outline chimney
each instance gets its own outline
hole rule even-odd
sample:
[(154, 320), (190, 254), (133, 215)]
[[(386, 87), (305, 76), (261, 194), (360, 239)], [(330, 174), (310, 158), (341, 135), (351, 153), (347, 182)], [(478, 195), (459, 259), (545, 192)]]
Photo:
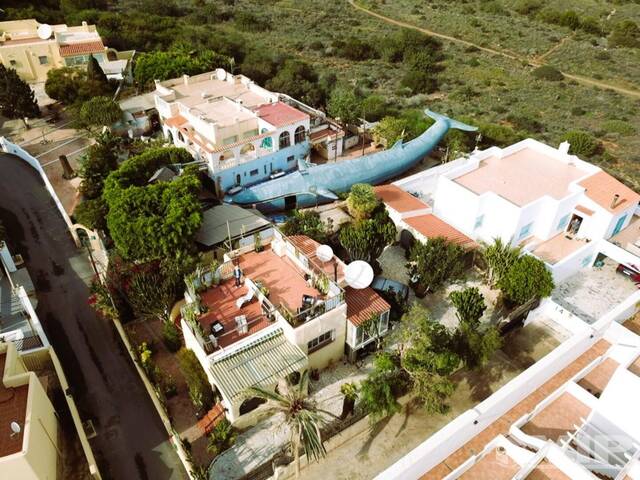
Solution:
[(189, 84), (189, 75), (185, 75), (187, 74), (183, 75), (183, 82), (185, 86), (188, 86)]
[(612, 201), (610, 205), (610, 208), (613, 209), (617, 206), (619, 198), (620, 197), (619, 194), (614, 194)]
[(565, 141), (560, 144), (558, 149), (560, 153), (564, 154), (568, 154), (570, 146), (570, 143), (566, 141)]
[(88, 25), (86, 21), (82, 21), (82, 25), (83, 27), (87, 27)]

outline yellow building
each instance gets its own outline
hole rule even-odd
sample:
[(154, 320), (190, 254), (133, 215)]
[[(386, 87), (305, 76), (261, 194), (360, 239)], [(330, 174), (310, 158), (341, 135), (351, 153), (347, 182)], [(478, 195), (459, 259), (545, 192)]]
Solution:
[(0, 385), (0, 470), (2, 478), (26, 480), (56, 480), (59, 451), (58, 438), (58, 421), (55, 414), (54, 408), (36, 374), (28, 370), (14, 345), (10, 343), (1, 343), (0, 348), (0, 372), (2, 372), (2, 381)]
[(38, 83), (46, 81), (48, 71), (55, 68), (86, 65), (91, 54), (95, 57), (109, 78), (119, 79), (128, 76), (129, 60), (130, 56), (121, 54), (105, 46), (94, 25), (89, 25), (83, 21), (81, 26), (54, 25), (40, 24), (34, 19), (0, 22), (0, 62), (7, 68), (14, 68), (21, 78), (30, 83)]

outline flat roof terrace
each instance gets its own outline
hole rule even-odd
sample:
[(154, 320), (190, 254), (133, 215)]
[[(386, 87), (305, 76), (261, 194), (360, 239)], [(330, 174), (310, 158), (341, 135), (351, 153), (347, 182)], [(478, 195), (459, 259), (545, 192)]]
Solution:
[(562, 232), (547, 240), (542, 242), (534, 248), (531, 252), (539, 258), (549, 264), (554, 265), (572, 254), (579, 249), (587, 244), (586, 240), (577, 239), (568, 235), (566, 232)]
[(556, 442), (561, 438), (576, 430), (575, 426), (583, 424), (582, 419), (586, 419), (592, 409), (580, 401), (570, 393), (564, 392), (557, 398), (547, 405), (520, 429), (528, 435), (541, 437)]
[(481, 161), (477, 169), (453, 179), (457, 183), (479, 195), (489, 192), (493, 192), (520, 207), (547, 195), (557, 200), (564, 198), (569, 192), (569, 185), (589, 174), (575, 166), (564, 162), (531, 148), (527, 147), (502, 157), (493, 156)]
[(24, 432), (24, 428), (19, 434), (13, 434), (10, 427), (12, 421), (18, 422), (24, 427), (26, 415), (26, 410), (29, 387), (27, 385), (11, 388), (5, 387), (2, 378), (5, 369), (6, 353), (0, 354), (0, 458), (16, 453), (22, 450)]
[(517, 474), (521, 467), (506, 453), (499, 453), (496, 447), (494, 448), (460, 476), (459, 480), (511, 480)]
[(215, 97), (227, 97), (236, 100), (241, 100), (243, 105), (249, 107), (256, 106), (268, 102), (268, 99), (257, 93), (250, 91), (248, 87), (241, 82), (230, 82), (223, 80), (219, 80), (215, 77), (201, 78), (190, 77), (187, 85), (181, 78), (173, 81), (162, 82), (162, 85), (173, 90), (176, 94), (176, 100), (185, 105), (191, 107), (201, 103), (206, 96)]
[(571, 480), (570, 477), (565, 474), (561, 471), (554, 465), (547, 460), (545, 458), (542, 462), (525, 477), (525, 480)]
[(466, 443), (453, 452), (440, 463), (425, 473), (421, 478), (425, 480), (440, 480), (458, 467), (470, 457), (483, 450), (486, 445), (499, 434), (507, 435), (512, 424), (524, 415), (532, 411), (540, 401), (547, 397), (577, 374), (595, 359), (605, 353), (611, 345), (605, 340), (601, 339), (575, 360), (537, 389), (533, 390), (530, 394)]

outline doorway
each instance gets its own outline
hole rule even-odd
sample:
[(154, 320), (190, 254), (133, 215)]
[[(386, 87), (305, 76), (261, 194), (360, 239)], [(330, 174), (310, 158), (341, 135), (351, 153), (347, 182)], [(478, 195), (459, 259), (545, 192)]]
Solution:
[(291, 210), (295, 209), (297, 204), (295, 195), (290, 195), (285, 197), (285, 210)]

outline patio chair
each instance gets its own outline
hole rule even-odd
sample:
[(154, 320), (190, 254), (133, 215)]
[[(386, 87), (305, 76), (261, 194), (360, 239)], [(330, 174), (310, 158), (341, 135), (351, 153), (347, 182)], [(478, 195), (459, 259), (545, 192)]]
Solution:
[(236, 301), (236, 305), (238, 309), (240, 309), (247, 303), (249, 303), (252, 299), (254, 295), (254, 291), (250, 288), (247, 293), (243, 296), (238, 298)]

